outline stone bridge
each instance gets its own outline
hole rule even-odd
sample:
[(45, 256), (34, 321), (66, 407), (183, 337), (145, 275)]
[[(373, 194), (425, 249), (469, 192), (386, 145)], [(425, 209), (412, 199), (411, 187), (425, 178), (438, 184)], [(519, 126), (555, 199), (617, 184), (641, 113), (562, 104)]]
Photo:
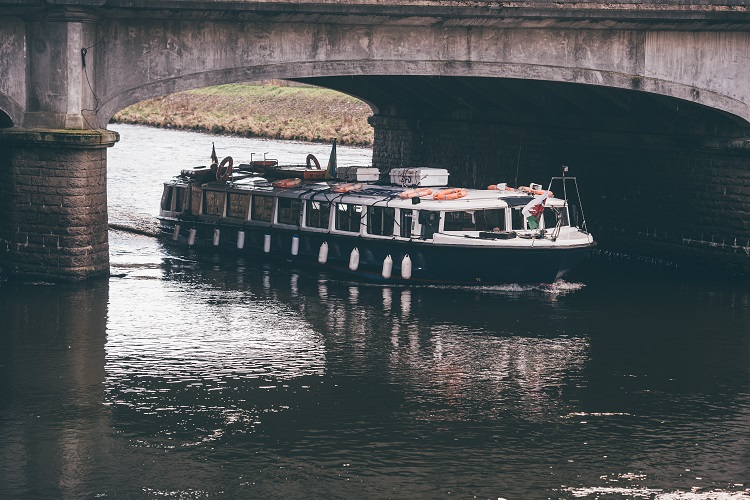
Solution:
[(262, 79), (291, 79), (341, 90), (371, 105), (375, 140), (373, 162), (379, 168), (422, 165), (450, 169), (453, 183), (475, 187), (500, 181), (544, 183), (566, 163), (579, 178), (589, 224), (602, 248), (712, 269), (750, 273), (750, 8), (745, 0), (650, 0), (610, 1), (531, 0), (522, 2), (414, 0), (225, 1), (221, 0), (0, 0), (0, 175), (0, 265), (8, 275), (72, 281), (108, 273), (106, 190), (106, 151), (119, 137), (105, 128), (114, 113), (131, 104), (157, 96), (210, 85)]

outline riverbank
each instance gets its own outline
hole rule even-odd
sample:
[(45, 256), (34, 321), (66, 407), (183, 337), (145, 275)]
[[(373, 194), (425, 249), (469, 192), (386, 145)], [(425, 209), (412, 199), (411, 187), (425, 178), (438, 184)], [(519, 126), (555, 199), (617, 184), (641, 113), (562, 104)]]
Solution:
[(373, 113), (368, 105), (352, 97), (331, 90), (314, 87), (291, 87), (271, 85), (231, 84), (188, 91), (148, 100), (123, 109), (112, 118), (113, 122), (202, 131), (218, 134), (227, 134), (245, 137), (260, 137), (285, 140), (300, 140), (314, 142), (331, 142), (335, 137), (341, 145), (373, 146), (373, 130), (366, 120)]

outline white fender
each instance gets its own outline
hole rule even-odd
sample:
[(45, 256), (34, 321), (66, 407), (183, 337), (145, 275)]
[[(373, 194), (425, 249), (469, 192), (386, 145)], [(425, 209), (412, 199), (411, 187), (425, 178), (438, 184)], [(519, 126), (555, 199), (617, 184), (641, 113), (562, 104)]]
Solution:
[(402, 259), (401, 268), (401, 275), (403, 279), (410, 279), (412, 274), (412, 261), (407, 253)]
[(265, 234), (264, 239), (263, 251), (266, 253), (270, 253), (271, 247), (271, 235), (269, 234)]
[(391, 278), (392, 273), (392, 269), (393, 263), (391, 255), (387, 255), (383, 262), (382, 270), (382, 274), (383, 278), (387, 279)]
[(355, 247), (352, 251), (350, 255), (349, 264), (349, 269), (353, 271), (357, 271), (359, 264), (359, 251), (357, 247)]
[(296, 234), (294, 234), (292, 239), (291, 250), (291, 254), (294, 256), (298, 255), (299, 247), (299, 236)]
[(241, 250), (242, 249), (244, 248), (245, 236), (245, 232), (243, 231), (238, 231), (237, 238), (237, 248)]
[(220, 241), (220, 229), (216, 228), (213, 233), (213, 244), (214, 246), (218, 246)]
[(174, 228), (173, 235), (172, 237), (173, 241), (177, 241), (179, 237), (180, 229), (180, 224), (176, 224)]
[(189, 246), (193, 246), (195, 242), (196, 236), (197, 231), (196, 228), (191, 228), (189, 232), (188, 243)]
[(319, 264), (324, 264), (327, 262), (328, 254), (328, 244), (327, 242), (323, 242), (320, 247), (318, 259)]

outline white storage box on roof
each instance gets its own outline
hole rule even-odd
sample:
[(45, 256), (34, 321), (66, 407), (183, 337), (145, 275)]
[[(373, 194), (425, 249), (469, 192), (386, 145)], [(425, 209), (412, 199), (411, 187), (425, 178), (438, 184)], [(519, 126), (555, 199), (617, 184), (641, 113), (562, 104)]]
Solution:
[(427, 187), (438, 186), (444, 186), (448, 184), (448, 178), (449, 174), (446, 169), (419, 167), (411, 168), (395, 168), (390, 171), (390, 179), (392, 184), (403, 186), (423, 186)]
[(336, 168), (336, 173), (337, 178), (343, 181), (352, 182), (374, 182), (379, 180), (380, 173), (378, 168), (373, 167), (351, 166), (344, 166)]

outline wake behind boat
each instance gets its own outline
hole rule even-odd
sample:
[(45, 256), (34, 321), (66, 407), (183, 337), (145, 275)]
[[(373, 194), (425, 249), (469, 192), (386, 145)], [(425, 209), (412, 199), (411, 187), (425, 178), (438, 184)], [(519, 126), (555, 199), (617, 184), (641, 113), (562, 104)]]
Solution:
[[(418, 168), (392, 169), (386, 183), (379, 180), (379, 171), (371, 167), (336, 167), (335, 143), (326, 170), (308, 156), (306, 165), (280, 166), (275, 160), (234, 166), (230, 156), (219, 162), (214, 151), (212, 167), (187, 170), (164, 185), (160, 218), (162, 233), (167, 241), (190, 247), (209, 247), (261, 257), (277, 258), (315, 265), (363, 278), (390, 283), (482, 284), (555, 282), (586, 257), (596, 243), (586, 229), (579, 198), (569, 203), (567, 191), (578, 193), (575, 177), (554, 177), (545, 191), (538, 183), (516, 189), (500, 183), (483, 190), (447, 186), (448, 172), (442, 169)], [(565, 196), (555, 199), (551, 190), (554, 182)]]

